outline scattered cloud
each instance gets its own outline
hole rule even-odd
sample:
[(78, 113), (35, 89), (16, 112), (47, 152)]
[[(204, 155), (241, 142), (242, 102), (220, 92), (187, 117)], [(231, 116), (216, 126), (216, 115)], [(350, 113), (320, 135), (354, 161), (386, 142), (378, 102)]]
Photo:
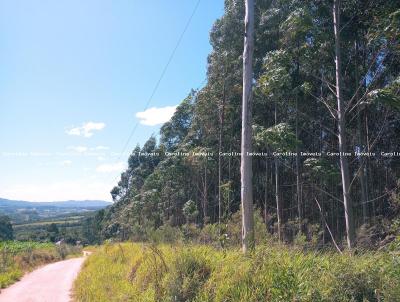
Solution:
[(59, 163), (63, 166), (69, 166), (73, 163), (72, 162), (71, 160), (65, 160)]
[(105, 128), (106, 124), (101, 122), (100, 123), (92, 122), (87, 122), (78, 127), (73, 127), (65, 131), (68, 135), (81, 136), (88, 138), (92, 136), (93, 136), (93, 131), (99, 131)]
[(99, 152), (92, 154), (102, 154), (100, 151), (105, 151), (110, 149), (109, 147), (105, 146), (88, 147), (84, 146), (68, 146), (67, 149), (73, 151), (80, 153), (83, 153), (91, 151), (99, 151)]
[(83, 146), (70, 146), (66, 148), (69, 150), (71, 150), (79, 153), (83, 153), (87, 151), (88, 149), (87, 147)]
[(96, 171), (100, 173), (108, 173), (112, 172), (121, 171), (125, 169), (125, 163), (121, 162), (113, 164), (104, 164), (97, 166)]
[(99, 161), (104, 161), (106, 158), (102, 156), (98, 156), (97, 159)]
[(148, 109), (142, 112), (138, 112), (136, 113), (136, 117), (140, 119), (140, 122), (142, 125), (153, 126), (160, 124), (162, 124), (170, 120), (174, 113), (175, 113), (177, 106), (167, 106), (165, 107), (159, 107), (161, 108), (153, 107)]
[(109, 150), (110, 148), (106, 146), (103, 146), (99, 145), (101, 146), (97, 146), (93, 148), (90, 149), (94, 150)]

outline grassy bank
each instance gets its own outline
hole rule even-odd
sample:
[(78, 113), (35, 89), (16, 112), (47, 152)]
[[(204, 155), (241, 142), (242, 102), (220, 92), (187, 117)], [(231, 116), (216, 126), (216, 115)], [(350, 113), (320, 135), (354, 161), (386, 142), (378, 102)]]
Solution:
[(285, 247), (259, 247), (253, 255), (246, 257), (237, 250), (221, 251), (208, 246), (189, 246), (147, 245), (127, 243), (102, 246), (90, 256), (76, 282), (74, 291), (76, 301), (88, 302), (93, 301), (255, 301), (308, 301), (312, 302), (323, 301), (388, 301), (393, 302), (400, 301), (400, 258), (394, 254), (386, 253), (368, 253), (354, 256), (331, 253), (307, 253)]
[(26, 271), (30, 271), (39, 266), (48, 263), (61, 260), (71, 255), (76, 255), (80, 253), (80, 249), (78, 248), (64, 245), (58, 246), (52, 243), (23, 242), (13, 241), (4, 241), (0, 243), (0, 288), (4, 288), (20, 279)]

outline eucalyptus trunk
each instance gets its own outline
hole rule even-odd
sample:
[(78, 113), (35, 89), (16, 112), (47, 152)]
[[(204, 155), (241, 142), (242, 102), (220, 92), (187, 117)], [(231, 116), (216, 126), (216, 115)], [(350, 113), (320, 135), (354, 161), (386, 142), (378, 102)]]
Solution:
[[(302, 204), (301, 185), (301, 181), (300, 176), (301, 178), (300, 167), (300, 156), (299, 147), (296, 141), (296, 198), (297, 204), (298, 217), (298, 221), (299, 233), (301, 234), (303, 230), (303, 217)], [(299, 140), (299, 136), (298, 117), (298, 100), (296, 96), (296, 140), (297, 142)]]
[[(218, 158), (218, 218), (219, 232), (221, 232), (221, 228), (220, 226), (223, 213), (221, 186), (222, 184), (222, 158), (220, 154), (222, 153), (223, 145), (223, 132), (224, 128), (225, 112), (225, 99), (226, 95), (225, 90), (225, 80), (224, 78), (223, 87), (222, 103), (219, 116), (219, 123), (220, 121), (219, 130), (219, 136), (218, 153), (219, 151)], [(224, 76), (225, 78), (225, 73)]]
[(252, 189), (252, 159), (249, 154), (252, 150), (252, 91), (253, 69), (252, 65), (253, 61), (254, 43), (254, 0), (245, 0), (246, 13), (245, 14), (245, 32), (244, 41), (243, 64), (243, 88), (242, 111), (241, 151), (241, 199), (242, 221), (242, 248), (244, 253), (246, 253), (254, 248), (255, 244), (254, 235), (253, 194)]
[(335, 42), (335, 60), (336, 82), (337, 113), (338, 132), (341, 174), (342, 182), (343, 198), (345, 214), (347, 241), (348, 249), (353, 249), (355, 238), (355, 232), (353, 208), (350, 193), (350, 182), (348, 161), (345, 153), (347, 149), (346, 140), (346, 127), (345, 108), (342, 95), (342, 83), (341, 64), (340, 41), (340, 15), (339, 0), (334, 0), (333, 9), (334, 30)]

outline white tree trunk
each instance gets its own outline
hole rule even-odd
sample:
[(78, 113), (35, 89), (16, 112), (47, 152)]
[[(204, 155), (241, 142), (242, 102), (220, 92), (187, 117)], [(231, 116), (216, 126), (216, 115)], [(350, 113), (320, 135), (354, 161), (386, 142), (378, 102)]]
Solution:
[(244, 253), (245, 253), (253, 249), (255, 244), (254, 239), (253, 195), (252, 192), (252, 158), (247, 153), (252, 151), (252, 90), (253, 70), (252, 65), (253, 61), (254, 43), (254, 0), (245, 0), (246, 11), (245, 18), (245, 34), (244, 41), (243, 64), (243, 89), (242, 112), (241, 152), (241, 199), (242, 221), (242, 248)]
[[(282, 202), (280, 192), (279, 168), (279, 162), (278, 157), (274, 157), (275, 171), (275, 195), (276, 203), (277, 221), (278, 241), (282, 243), (282, 224), (283, 220), (282, 213), (283, 215), (282, 206)], [(277, 102), (275, 99), (274, 106), (274, 111), (275, 127), (277, 124)]]
[(282, 242), (282, 210), (280, 194), (279, 183), (279, 162), (277, 157), (276, 156), (274, 160), (275, 166), (275, 194), (276, 204), (277, 218), (277, 222), (278, 240), (280, 242)]
[(223, 215), (222, 194), (221, 190), (222, 180), (222, 158), (220, 154), (221, 154), (223, 147), (223, 135), (225, 115), (224, 116), (225, 108), (225, 72), (224, 74), (223, 91), (222, 100), (222, 104), (220, 109), (219, 118), (219, 139), (218, 150), (219, 154), (218, 159), (218, 220), (219, 232), (221, 232), (221, 220)]
[(350, 186), (349, 169), (347, 157), (343, 153), (347, 151), (346, 140), (346, 124), (344, 103), (342, 98), (341, 69), (340, 40), (340, 15), (339, 0), (334, 0), (333, 12), (335, 43), (335, 56), (336, 78), (337, 115), (338, 121), (338, 134), (339, 142), (340, 162), (344, 205), (347, 237), (347, 244), (349, 249), (354, 248), (355, 232), (353, 211), (352, 204), (350, 197)]

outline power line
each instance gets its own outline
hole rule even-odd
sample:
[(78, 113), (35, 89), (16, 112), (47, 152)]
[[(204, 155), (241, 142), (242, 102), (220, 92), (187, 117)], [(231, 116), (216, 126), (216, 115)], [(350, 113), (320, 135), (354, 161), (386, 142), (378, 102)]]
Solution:
[[(146, 103), (143, 111), (147, 110), (153, 98), (159, 87), (161, 82), (164, 77), (169, 66), (173, 59), (178, 48), (181, 43), (186, 32), (189, 27), (194, 16), (197, 11), (198, 8), (201, 1), (202, 0), (198, 0), (187, 22), (186, 23), (184, 28), (170, 56), (169, 57), (167, 62), (162, 71), (158, 80), (155, 85), (149, 98)], [(137, 121), (134, 126), (123, 148), (116, 161), (117, 162), (120, 160), (122, 155), (126, 150), (139, 124), (139, 121)], [(114, 182), (119, 176), (118, 176), (112, 181)]]

